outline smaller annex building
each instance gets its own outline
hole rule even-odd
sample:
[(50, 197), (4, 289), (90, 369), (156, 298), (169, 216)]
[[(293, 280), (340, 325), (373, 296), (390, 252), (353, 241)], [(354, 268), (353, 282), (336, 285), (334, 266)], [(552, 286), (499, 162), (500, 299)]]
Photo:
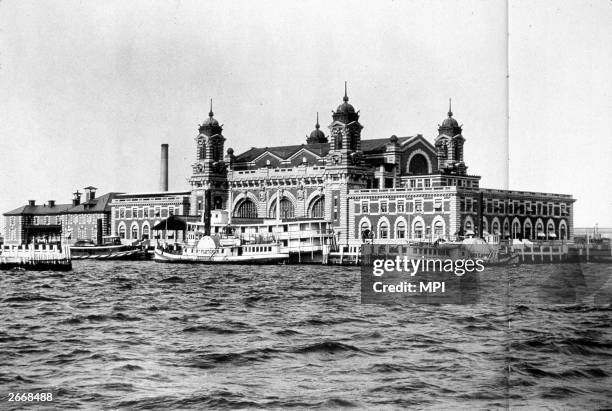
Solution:
[(55, 200), (50, 200), (46, 203), (37, 205), (35, 200), (29, 200), (28, 204), (3, 214), (5, 218), (5, 245), (44, 244), (73, 244), (79, 241), (90, 241), (97, 242), (101, 236), (111, 235), (111, 212), (110, 201), (120, 193), (110, 192), (96, 198), (96, 188), (92, 186), (84, 187), (85, 201), (81, 202), (82, 193), (77, 190), (73, 195), (72, 203), (65, 204), (56, 204)]

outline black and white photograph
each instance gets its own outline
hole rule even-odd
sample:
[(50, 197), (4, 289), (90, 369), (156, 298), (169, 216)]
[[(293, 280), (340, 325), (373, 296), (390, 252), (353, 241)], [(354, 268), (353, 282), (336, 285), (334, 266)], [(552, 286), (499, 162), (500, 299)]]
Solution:
[(383, 0), (378, 2), (334, 1), (92, 0), (0, 0), (0, 410), (239, 410), (332, 409), (395, 410), (612, 410), (612, 41), (612, 0)]

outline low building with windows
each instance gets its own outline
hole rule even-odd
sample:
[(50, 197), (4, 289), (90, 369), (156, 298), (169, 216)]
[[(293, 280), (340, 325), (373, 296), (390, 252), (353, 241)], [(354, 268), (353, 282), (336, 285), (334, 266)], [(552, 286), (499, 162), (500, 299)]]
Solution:
[(11, 245), (34, 244), (73, 244), (78, 241), (87, 241), (98, 242), (101, 236), (110, 234), (110, 202), (117, 193), (108, 193), (100, 197), (96, 197), (96, 187), (89, 186), (84, 189), (86, 197), (85, 201), (81, 204), (81, 193), (77, 190), (73, 195), (73, 203), (65, 204), (56, 204), (54, 200), (49, 200), (46, 204), (36, 205), (35, 200), (30, 200), (29, 204), (3, 214), (5, 218), (5, 228), (7, 236), (4, 244)]

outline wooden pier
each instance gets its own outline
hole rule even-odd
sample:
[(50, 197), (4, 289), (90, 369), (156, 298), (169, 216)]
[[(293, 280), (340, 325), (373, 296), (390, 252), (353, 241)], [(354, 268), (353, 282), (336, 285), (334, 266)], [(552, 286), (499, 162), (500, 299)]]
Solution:
[(41, 245), (3, 246), (0, 250), (0, 269), (14, 269), (37, 270), (68, 271), (72, 269), (70, 250), (69, 246), (61, 247), (54, 245), (49, 245), (43, 244)]

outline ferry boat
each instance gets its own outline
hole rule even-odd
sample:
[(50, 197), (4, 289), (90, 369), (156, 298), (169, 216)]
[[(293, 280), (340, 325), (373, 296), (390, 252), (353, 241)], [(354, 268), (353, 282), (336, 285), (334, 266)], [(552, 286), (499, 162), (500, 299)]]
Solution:
[(236, 219), (230, 220), (226, 210), (214, 210), (211, 214), (210, 230), (201, 222), (186, 222), (187, 229), (185, 235), (186, 241), (180, 244), (165, 245), (157, 243), (154, 254), (154, 260), (158, 262), (184, 262), (266, 264), (283, 263), (321, 263), (329, 252), (334, 240), (333, 231), (329, 229), (327, 221), (320, 219)]
[(87, 260), (91, 259), (98, 260), (135, 260), (147, 258), (147, 250), (145, 244), (137, 245), (122, 245), (119, 236), (104, 236), (102, 239), (102, 244), (96, 244), (92, 242), (84, 241), (77, 241), (74, 245), (70, 247), (71, 251), (72, 260)]
[(214, 263), (237, 264), (270, 264), (287, 262), (289, 258), (289, 254), (280, 252), (280, 245), (277, 243), (265, 243), (245, 244), (238, 238), (203, 235), (195, 243), (177, 244), (165, 247), (161, 246), (156, 247), (154, 257), (155, 262), (180, 263)]

